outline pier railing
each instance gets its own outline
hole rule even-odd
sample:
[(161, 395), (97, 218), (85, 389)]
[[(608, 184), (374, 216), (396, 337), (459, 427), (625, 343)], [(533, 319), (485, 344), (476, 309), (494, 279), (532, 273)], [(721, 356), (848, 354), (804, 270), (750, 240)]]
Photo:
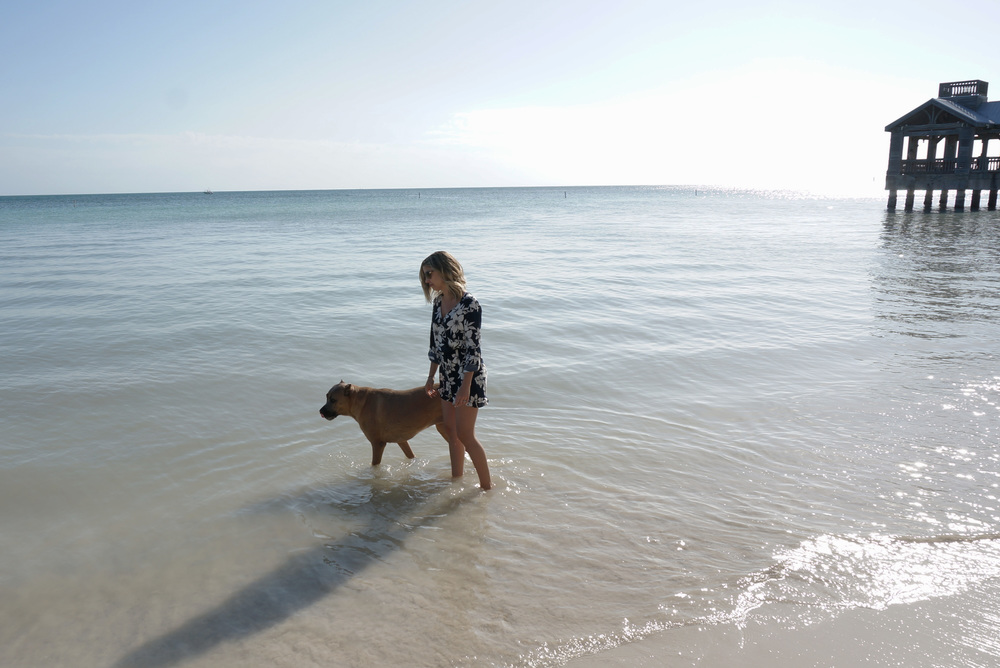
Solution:
[(971, 168), (972, 171), (1000, 171), (1000, 157), (989, 157), (985, 158), (973, 158)]
[[(925, 159), (921, 160), (903, 160), (902, 165), (902, 174), (952, 174), (957, 171), (958, 163), (957, 159), (938, 159), (930, 160)], [(983, 158), (977, 157), (972, 159), (969, 171), (976, 172), (985, 171), (989, 172), (1000, 171), (1000, 157), (989, 157)]]
[(943, 83), (939, 84), (939, 92), (938, 96), (942, 98), (964, 96), (976, 96), (974, 95), (986, 96), (988, 91), (988, 82), (980, 80), (967, 80), (969, 81), (951, 82)]

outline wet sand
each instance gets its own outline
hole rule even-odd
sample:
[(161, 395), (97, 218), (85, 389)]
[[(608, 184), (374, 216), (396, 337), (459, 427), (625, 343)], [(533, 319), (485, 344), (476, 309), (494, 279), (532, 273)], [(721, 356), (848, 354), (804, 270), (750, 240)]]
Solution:
[(1000, 653), (1000, 640), (995, 636), (1000, 614), (995, 607), (1000, 583), (993, 582), (963, 594), (926, 600), (915, 604), (893, 605), (883, 610), (853, 609), (832, 613), (799, 605), (771, 604), (758, 609), (742, 624), (695, 625), (669, 630), (599, 654), (572, 660), (567, 664), (570, 668), (645, 667), (738, 667), (745, 668), (863, 666), (994, 666)]

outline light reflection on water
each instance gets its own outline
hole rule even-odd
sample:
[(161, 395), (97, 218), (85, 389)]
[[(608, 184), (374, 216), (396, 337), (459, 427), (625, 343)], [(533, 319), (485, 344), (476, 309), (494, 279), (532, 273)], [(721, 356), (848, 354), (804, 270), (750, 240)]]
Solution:
[(892, 605), (913, 603), (938, 597), (959, 594), (983, 582), (993, 579), (1000, 570), (1000, 534), (961, 533), (918, 537), (856, 536), (824, 536), (804, 542), (799, 547), (777, 554), (777, 565), (767, 571), (749, 579), (750, 583), (740, 595), (736, 609), (743, 615), (766, 603), (785, 603), (810, 605), (826, 610), (865, 608), (880, 610)]
[(961, 338), (975, 342), (980, 327), (996, 323), (1000, 315), (1000, 282), (996, 273), (1000, 259), (1000, 231), (994, 214), (970, 214), (944, 213), (937, 215), (887, 214), (882, 233), (881, 255), (873, 276), (876, 315), (890, 332), (921, 338)]

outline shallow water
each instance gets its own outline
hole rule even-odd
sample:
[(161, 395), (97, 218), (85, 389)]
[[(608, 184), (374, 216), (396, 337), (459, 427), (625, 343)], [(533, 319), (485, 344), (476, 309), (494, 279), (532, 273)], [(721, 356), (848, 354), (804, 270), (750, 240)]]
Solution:
[[(673, 188), (573, 188), (87, 196), (0, 199), (0, 553), (0, 664), (90, 666), (457, 665), (550, 666), (691, 625), (747, 625), (763, 608), (786, 624), (979, 593), (1000, 577), (998, 490), (1000, 217), (996, 212), (886, 214), (880, 201), (804, 199), (784, 194)], [(322, 420), (317, 412), (327, 389), (339, 380), (380, 387), (416, 387), (425, 379), (429, 311), (416, 280), (420, 259), (441, 247), (457, 255), (484, 310), (484, 348), (491, 405), (480, 413), (479, 434), (489, 454), (496, 490), (481, 493), (470, 465), (462, 481), (450, 481), (446, 444), (431, 430), (414, 439), (412, 462), (391, 444), (380, 467), (370, 467), (370, 448), (351, 419)], [(976, 653), (995, 657), (997, 626), (986, 618), (963, 638)], [(941, 643), (942, 665), (954, 650)]]

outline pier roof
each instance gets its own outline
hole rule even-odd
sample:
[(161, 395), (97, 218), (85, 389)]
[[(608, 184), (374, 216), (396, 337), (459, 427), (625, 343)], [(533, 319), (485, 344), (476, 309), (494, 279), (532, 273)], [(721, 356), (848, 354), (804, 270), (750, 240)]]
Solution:
[(957, 122), (980, 128), (989, 128), (1000, 124), (1000, 102), (984, 102), (974, 109), (960, 104), (953, 99), (943, 98), (932, 98), (922, 105), (911, 111), (885, 127), (886, 132), (908, 125), (938, 125)]

